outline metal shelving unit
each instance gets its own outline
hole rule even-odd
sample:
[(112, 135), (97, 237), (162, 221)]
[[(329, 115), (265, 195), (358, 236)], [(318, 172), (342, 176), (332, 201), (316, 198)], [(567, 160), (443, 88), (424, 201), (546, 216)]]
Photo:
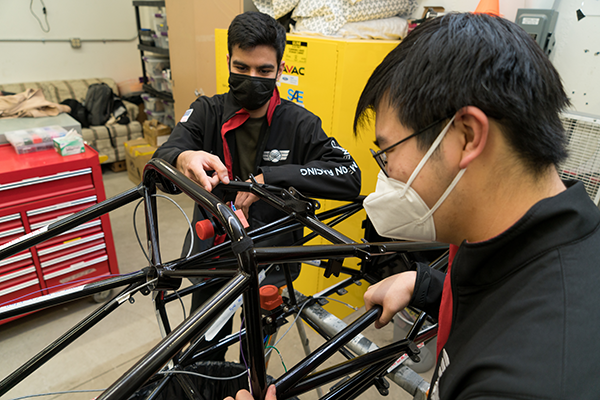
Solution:
[(160, 54), (165, 55), (169, 55), (169, 49), (152, 46), (145, 45), (141, 44), (138, 44), (138, 49), (142, 52), (146, 51)]
[(148, 80), (146, 72), (146, 67), (143, 58), (145, 52), (151, 52), (157, 54), (165, 55), (169, 56), (169, 49), (142, 44), (140, 35), (141, 23), (139, 7), (165, 7), (165, 0), (134, 0), (132, 3), (135, 8), (136, 23), (137, 27), (139, 44), (137, 46), (140, 52), (140, 58), (142, 66), (142, 72), (144, 83), (143, 90), (155, 97), (168, 101), (173, 102), (173, 96), (171, 92), (162, 91), (158, 91), (148, 84)]

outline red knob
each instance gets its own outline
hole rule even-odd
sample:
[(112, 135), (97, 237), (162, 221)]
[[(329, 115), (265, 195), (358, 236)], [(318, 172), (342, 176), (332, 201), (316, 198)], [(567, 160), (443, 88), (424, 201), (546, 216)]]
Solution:
[(260, 294), (261, 308), (268, 311), (272, 310), (276, 308), (283, 303), (282, 297), (279, 294), (279, 290), (276, 286), (272, 285), (265, 285), (260, 288)]
[(205, 219), (205, 220), (198, 221), (195, 226), (197, 235), (201, 240), (205, 240), (213, 237), (215, 233), (213, 224), (212, 223), (209, 219)]
[[(195, 228), (197, 236), (202, 240), (206, 240), (215, 236), (215, 229), (214, 225), (210, 219), (206, 219), (196, 222)], [(235, 213), (239, 219), (242, 224), (244, 228), (248, 228), (249, 224), (246, 219), (244, 215), (242, 210), (236, 210)]]

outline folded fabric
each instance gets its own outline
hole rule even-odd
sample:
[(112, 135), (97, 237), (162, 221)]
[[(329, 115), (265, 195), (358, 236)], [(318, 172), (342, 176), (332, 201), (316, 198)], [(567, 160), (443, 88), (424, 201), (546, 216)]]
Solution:
[(349, 22), (345, 24), (333, 35), (324, 35), (319, 32), (307, 31), (303, 31), (303, 23), (298, 23), (292, 28), (290, 33), (302, 35), (323, 36), (339, 37), (346, 39), (371, 39), (394, 40), (401, 40), (407, 35), (408, 29), (408, 21), (400, 16), (380, 19), (356, 22)]
[(55, 116), (63, 112), (70, 112), (71, 110), (69, 106), (53, 103), (46, 100), (41, 89), (28, 89), (24, 92), (9, 96), (0, 96), (0, 118), (42, 117), (49, 116)]
[(323, 35), (336, 35), (341, 28), (347, 23), (381, 19), (396, 16), (411, 16), (418, 6), (417, 0), (253, 0), (258, 10), (278, 18), (293, 10), (291, 17), (296, 23), (296, 30), (302, 32), (319, 33)]

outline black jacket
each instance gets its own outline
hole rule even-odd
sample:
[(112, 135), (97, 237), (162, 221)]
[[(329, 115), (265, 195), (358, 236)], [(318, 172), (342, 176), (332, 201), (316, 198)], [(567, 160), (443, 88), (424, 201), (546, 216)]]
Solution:
[[(261, 135), (260, 146), (257, 150), (256, 174), (263, 173), (266, 183), (276, 186), (285, 187), (293, 186), (302, 193), (309, 193), (324, 198), (343, 200), (353, 199), (359, 195), (361, 185), (359, 168), (348, 152), (339, 145), (335, 139), (328, 137), (322, 129), (320, 119), (309, 111), (291, 102), (279, 98), (279, 95), (275, 89), (267, 116), (270, 126)], [(190, 106), (191, 114), (186, 122), (179, 122), (173, 131), (168, 141), (157, 150), (154, 157), (163, 159), (174, 165), (178, 155), (185, 150), (201, 150), (218, 155), (230, 169), (231, 158), (235, 159), (235, 128), (243, 123), (242, 119), (248, 115), (235, 101), (232, 95), (226, 94), (209, 97), (200, 97)], [(229, 148), (230, 158), (225, 154)], [(223, 136), (227, 139), (224, 147)]]
[[(350, 201), (359, 195), (361, 185), (360, 170), (348, 152), (334, 139), (327, 136), (321, 126), (321, 120), (309, 111), (289, 101), (281, 99), (275, 88), (267, 114), (267, 123), (263, 128), (256, 153), (255, 175), (263, 173), (265, 183), (285, 188), (292, 186), (302, 193), (316, 197)], [(243, 124), (248, 117), (248, 113), (238, 104), (230, 93), (208, 97), (199, 97), (191, 106), (182, 120), (177, 124), (168, 141), (155, 152), (154, 157), (161, 158), (174, 165), (178, 155), (185, 150), (202, 150), (219, 156), (228, 169), (232, 179), (232, 160), (236, 159), (235, 129)], [(284, 216), (261, 200), (251, 205), (249, 222), (252, 230)], [(290, 245), (301, 236), (301, 231), (286, 235), (281, 235), (277, 240), (257, 245)], [(203, 218), (197, 206), (193, 217), (195, 221)], [(195, 247), (195, 252), (208, 248), (206, 243)]]
[[(439, 357), (430, 392), (431, 399), (600, 399), (600, 385), (598, 361), (600, 354), (600, 318), (597, 308), (600, 303), (600, 212), (589, 198), (582, 183), (567, 182), (568, 189), (556, 196), (538, 202), (513, 226), (495, 238), (479, 243), (462, 243), (454, 259), (451, 271), (451, 283), (453, 302), (452, 323), (449, 337)], [(438, 291), (441, 286), (438, 276), (427, 282)]]

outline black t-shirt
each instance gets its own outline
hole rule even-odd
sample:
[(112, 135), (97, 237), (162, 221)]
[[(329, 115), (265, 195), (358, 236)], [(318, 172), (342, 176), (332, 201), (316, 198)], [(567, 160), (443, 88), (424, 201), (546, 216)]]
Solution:
[(263, 123), (266, 121), (266, 116), (256, 118), (250, 118), (235, 131), (236, 149), (236, 154), (233, 166), (233, 173), (244, 181), (248, 179), (250, 174), (255, 173), (256, 153), (259, 139)]

